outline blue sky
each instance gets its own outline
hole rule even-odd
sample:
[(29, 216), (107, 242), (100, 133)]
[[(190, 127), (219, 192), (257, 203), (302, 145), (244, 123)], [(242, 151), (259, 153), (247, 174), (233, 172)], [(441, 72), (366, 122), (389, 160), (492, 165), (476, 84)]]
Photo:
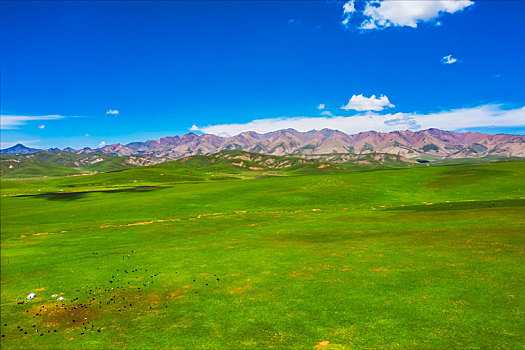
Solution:
[(191, 131), (233, 135), (248, 130), (263, 132), (285, 127), (300, 129), (336, 128), (349, 133), (367, 130), (419, 129), (437, 127), (450, 130), (525, 133), (524, 58), (525, 50), (519, 39), (525, 37), (522, 18), (525, 8), (523, 1), (427, 1), (352, 2), (322, 1), (207, 1), (172, 1), (0, 2), (0, 41), (2, 148), (21, 142), (32, 147), (96, 147), (100, 144), (123, 143), (183, 134)]

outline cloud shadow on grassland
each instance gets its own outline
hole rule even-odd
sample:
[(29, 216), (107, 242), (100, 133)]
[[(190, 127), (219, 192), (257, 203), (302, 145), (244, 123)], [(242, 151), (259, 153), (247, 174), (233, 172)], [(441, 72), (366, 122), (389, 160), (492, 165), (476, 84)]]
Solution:
[(161, 187), (153, 186), (138, 186), (136, 187), (119, 189), (101, 190), (84, 191), (72, 192), (49, 192), (40, 194), (20, 195), (14, 197), (34, 197), (41, 198), (49, 200), (57, 201), (70, 201), (77, 200), (84, 197), (86, 194), (93, 193), (131, 193), (150, 192), (156, 190), (161, 189)]

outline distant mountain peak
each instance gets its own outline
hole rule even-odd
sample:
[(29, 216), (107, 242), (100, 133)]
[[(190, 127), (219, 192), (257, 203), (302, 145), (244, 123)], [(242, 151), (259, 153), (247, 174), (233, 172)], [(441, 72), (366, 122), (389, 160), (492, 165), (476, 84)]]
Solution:
[(0, 153), (9, 154), (28, 154), (35, 153), (43, 150), (39, 149), (33, 148), (31, 148), (24, 145), (20, 143), (17, 144), (11, 147), (0, 150)]

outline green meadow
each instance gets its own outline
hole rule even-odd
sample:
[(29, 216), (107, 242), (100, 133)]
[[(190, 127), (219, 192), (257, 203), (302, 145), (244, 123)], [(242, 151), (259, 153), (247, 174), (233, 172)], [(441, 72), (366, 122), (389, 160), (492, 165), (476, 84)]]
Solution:
[[(398, 168), (321, 169), (317, 167), (294, 171), (240, 171), (169, 163), (90, 175), (1, 179), (1, 349), (40, 348), (97, 348), (258, 349), (262, 348), (341, 349), (379, 348), (396, 349), (448, 349), (453, 348), (516, 349), (525, 347), (525, 161)], [(37, 297), (18, 305), (31, 291)]]

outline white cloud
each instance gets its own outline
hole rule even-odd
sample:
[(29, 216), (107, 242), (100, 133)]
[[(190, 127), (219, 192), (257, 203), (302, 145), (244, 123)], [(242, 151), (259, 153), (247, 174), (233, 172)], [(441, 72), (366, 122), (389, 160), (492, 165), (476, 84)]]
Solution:
[(317, 109), (321, 110), (325, 108), (325, 104), (322, 104), (322, 103), (318, 105), (317, 108)]
[(55, 120), (59, 119), (66, 118), (65, 116), (57, 115), (36, 116), (4, 115), (0, 115), (0, 129), (4, 130), (7, 129), (17, 129), (21, 126), (26, 124), (31, 121), (48, 120)]
[(456, 130), (481, 127), (506, 127), (525, 126), (525, 107), (514, 109), (503, 109), (501, 105), (489, 104), (470, 108), (464, 108), (426, 114), (408, 113), (380, 114), (369, 112), (349, 117), (332, 115), (329, 111), (323, 111), (323, 117), (284, 117), (254, 120), (243, 124), (231, 124), (211, 125), (204, 127), (195, 126), (196, 130), (215, 135), (223, 134), (234, 135), (247, 131), (254, 131), (260, 133), (265, 133), (282, 129), (291, 128), (305, 132), (310, 130), (328, 128), (342, 131), (349, 134), (372, 130), (380, 132), (386, 132), (409, 129), (414, 130), (421, 130), (431, 128), (437, 128), (447, 130)]
[(87, 133), (84, 135), (87, 137), (91, 136)]
[(381, 95), (378, 99), (373, 94), (369, 99), (361, 94), (359, 95), (353, 95), (349, 101), (347, 105), (341, 107), (341, 109), (347, 110), (366, 111), (379, 111), (385, 108), (392, 107), (396, 107), (392, 104), (391, 104), (387, 96)]
[(344, 14), (350, 14), (354, 12), (355, 11), (355, 7), (354, 0), (353, 0), (346, 2), (343, 6), (343, 10)]
[(103, 141), (99, 143), (99, 147), (103, 147), (106, 143), (107, 142)]
[(457, 59), (453, 57), (451, 56), (453, 55), (447, 55), (442, 58), (441, 61), (444, 64), (452, 64), (458, 61), (457, 60)]
[(350, 0), (343, 5), (343, 19), (342, 23), (345, 27), (346, 26), (348, 25), (353, 13), (355, 12), (355, 7), (354, 0)]
[(194, 124), (189, 130), (192, 131), (200, 131), (200, 128)]
[(43, 124), (37, 127), (40, 129), (45, 129), (45, 125)]
[[(357, 26), (361, 30), (381, 29), (393, 26), (406, 26), (416, 28), (420, 22), (429, 22), (437, 19), (446, 13), (452, 14), (461, 11), (475, 3), (470, 0), (405, 0), (391, 1), (372, 0), (365, 1), (364, 9), (359, 12), (361, 19)], [(343, 4), (343, 25), (349, 28), (351, 19), (357, 11), (353, 0)]]
[(331, 117), (335, 117), (335, 115), (334, 115), (329, 111), (324, 111), (320, 114), (329, 116)]
[(118, 110), (114, 110), (110, 109), (105, 113), (108, 115), (113, 115), (117, 116), (119, 113), (119, 111)]

